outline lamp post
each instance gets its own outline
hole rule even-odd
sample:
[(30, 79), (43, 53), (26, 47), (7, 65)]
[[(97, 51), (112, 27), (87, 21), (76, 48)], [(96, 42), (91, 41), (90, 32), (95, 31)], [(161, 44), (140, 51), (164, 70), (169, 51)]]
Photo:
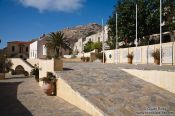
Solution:
[(118, 19), (117, 15), (117, 11), (116, 13), (116, 49), (118, 49), (118, 20), (117, 17)]
[(162, 66), (162, 13), (161, 15), (162, 11), (162, 1), (160, 0), (160, 66)]
[(104, 30), (103, 17), (102, 20), (102, 36), (103, 44), (102, 42), (103, 55), (103, 65), (105, 61), (104, 62), (105, 58), (104, 49)]
[[(138, 18), (137, 14), (138, 16), (137, 12), (138, 8), (136, 3), (136, 43), (135, 41), (136, 47), (136, 55), (137, 53), (138, 41), (138, 35), (137, 37), (138, 33), (138, 29), (137, 28), (138, 24), (137, 21), (138, 23), (137, 16)], [(137, 66), (137, 60), (136, 58), (136, 63), (135, 63)]]

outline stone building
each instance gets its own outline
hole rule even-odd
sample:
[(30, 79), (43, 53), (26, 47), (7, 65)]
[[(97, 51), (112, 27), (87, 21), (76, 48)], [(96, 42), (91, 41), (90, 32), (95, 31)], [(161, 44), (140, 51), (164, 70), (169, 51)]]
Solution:
[(29, 46), (32, 42), (17, 41), (12, 41), (7, 43), (7, 48), (5, 49), (5, 53), (6, 57), (11, 58), (21, 58), (25, 59), (29, 58)]
[(106, 42), (108, 39), (108, 26), (105, 26), (104, 29), (104, 33), (103, 34), (105, 35), (103, 35), (102, 36), (102, 32), (97, 32), (99, 33), (93, 34), (91, 35), (86, 37), (85, 39), (81, 38), (77, 41), (74, 45), (73, 51), (76, 53), (82, 53), (84, 49), (85, 44), (89, 42), (87, 41), (98, 42), (102, 42), (103, 40), (103, 36), (104, 36), (104, 42)]
[[(43, 59), (50, 58), (54, 56), (54, 50), (48, 49), (46, 46), (47, 41), (48, 37), (48, 35), (43, 34), (41, 37), (30, 44), (29, 57), (31, 59)], [(61, 51), (62, 55), (64, 55), (69, 54), (69, 52), (71, 51), (62, 49)]]

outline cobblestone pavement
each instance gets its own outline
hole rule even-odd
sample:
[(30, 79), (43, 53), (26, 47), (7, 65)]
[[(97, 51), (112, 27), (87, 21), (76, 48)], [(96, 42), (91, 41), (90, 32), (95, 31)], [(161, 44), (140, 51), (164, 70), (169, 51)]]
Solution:
[(72, 88), (77, 91), (83, 96), (88, 99), (88, 100), (110, 116), (134, 116), (139, 114), (150, 113), (156, 113), (164, 114), (164, 116), (175, 116), (175, 94), (169, 92), (154, 85), (144, 81), (136, 77), (132, 76), (127, 73), (120, 70), (122, 68), (133, 68), (149, 70), (151, 69), (158, 70), (169, 70), (173, 71), (175, 67), (164, 67), (160, 68), (159, 66), (154, 66), (150, 65), (149, 67), (144, 65), (136, 65), (138, 66), (130, 65), (125, 65), (105, 64), (105, 65), (98, 63), (64, 63), (65, 70), (60, 75), (63, 79), (67, 81)]
[(33, 78), (15, 78), (17, 79), (12, 79), (0, 80), (0, 116), (87, 116), (87, 114), (76, 107), (55, 96), (46, 96), (42, 91), (38, 84)]

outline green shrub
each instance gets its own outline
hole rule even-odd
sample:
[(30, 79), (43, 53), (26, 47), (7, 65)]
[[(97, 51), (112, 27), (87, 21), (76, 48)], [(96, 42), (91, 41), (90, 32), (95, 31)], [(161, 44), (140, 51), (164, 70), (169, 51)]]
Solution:
[(16, 73), (14, 69), (9, 70), (11, 71), (11, 75), (15, 75)]
[(81, 57), (81, 60), (84, 62), (89, 62), (90, 61), (90, 57)]
[(90, 57), (85, 57), (85, 61), (88, 62), (90, 61)]
[(47, 76), (40, 79), (42, 81), (45, 83), (55, 83), (56, 81), (56, 76), (54, 76), (52, 72), (47, 72)]
[(98, 52), (101, 52), (102, 48), (102, 42), (95, 42), (95, 43), (91, 41), (89, 41), (85, 44), (84, 48), (84, 52), (89, 52), (95, 50), (93, 49), (98, 49)]
[[(103, 53), (101, 52), (102, 53), (97, 53), (95, 54), (96, 58), (101, 60), (102, 63), (103, 61)], [(104, 53), (104, 62), (106, 62), (106, 55)]]
[(72, 57), (70, 58), (76, 58), (78, 57), (74, 54), (70, 56)]
[(81, 57), (81, 59), (84, 63), (85, 61), (85, 57)]
[(39, 69), (35, 64), (35, 68), (33, 69), (32, 70), (30, 74), (35, 76), (35, 79), (38, 83), (39, 81)]

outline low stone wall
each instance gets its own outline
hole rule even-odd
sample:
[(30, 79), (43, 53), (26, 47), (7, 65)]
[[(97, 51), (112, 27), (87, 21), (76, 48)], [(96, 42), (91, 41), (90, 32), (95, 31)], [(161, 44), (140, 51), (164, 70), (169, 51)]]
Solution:
[[(158, 44), (154, 44), (156, 45), (141, 46), (137, 47), (123, 48), (112, 50), (107, 50), (105, 51), (106, 57), (107, 58), (106, 63), (126, 63), (128, 62), (128, 58), (127, 57), (128, 53), (133, 53), (134, 56), (133, 61), (134, 64), (152, 64), (154, 63), (154, 59), (151, 54), (152, 54), (153, 51), (160, 48), (160, 45)], [(167, 43), (162, 43), (162, 51), (163, 53), (162, 64), (167, 65), (175, 65), (175, 44), (173, 42), (169, 42)]]
[(16, 67), (20, 65), (25, 69), (25, 72), (26, 70), (29, 74), (33, 68), (32, 66), (31, 66), (22, 59), (20, 58), (10, 58), (7, 60), (9, 60), (13, 63), (12, 68), (13, 69), (15, 70)]
[(68, 58), (66, 59), (62, 59), (64, 63), (65, 62), (82, 62), (80, 58)]
[(105, 50), (106, 62), (107, 63), (114, 63), (115, 56), (114, 52), (115, 54), (114, 50), (107, 50), (106, 52)]
[(93, 116), (104, 116), (104, 114), (100, 109), (95, 106), (82, 96), (81, 97), (80, 93), (72, 89), (71, 86), (70, 87), (66, 81), (61, 78), (58, 78), (57, 83), (57, 96), (63, 99), (71, 104), (75, 105), (76, 106), (89, 114)]
[[(54, 73), (56, 71), (62, 71), (63, 69), (63, 61), (61, 60), (52, 59), (48, 60), (44, 59), (39, 59), (39, 78), (41, 78), (46, 77), (47, 73), (47, 72), (51, 72)], [(39, 83), (40, 87), (41, 86), (43, 82), (41, 80)]]
[(94, 51), (83, 53), (79, 53), (77, 56), (77, 58), (86, 57), (90, 57), (91, 55), (91, 53), (96, 53), (98, 51), (96, 50), (92, 50)]
[(147, 82), (149, 82), (157, 86), (169, 91), (173, 93), (175, 93), (175, 72), (160, 71), (152, 70), (144, 70), (128, 69), (121, 69), (124, 71), (143, 80)]

